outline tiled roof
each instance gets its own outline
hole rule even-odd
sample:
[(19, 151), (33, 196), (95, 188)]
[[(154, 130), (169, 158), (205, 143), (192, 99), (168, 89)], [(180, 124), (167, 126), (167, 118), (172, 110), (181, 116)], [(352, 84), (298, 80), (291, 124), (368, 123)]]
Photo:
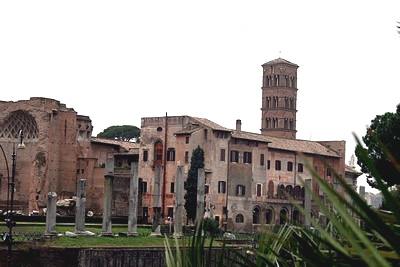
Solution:
[(314, 141), (301, 140), (295, 139), (280, 138), (278, 137), (266, 136), (271, 143), (268, 146), (269, 148), (276, 149), (292, 151), (295, 151), (303, 153), (322, 155), (324, 156), (339, 157), (338, 153), (324, 146), (318, 142)]
[(261, 142), (265, 142), (270, 143), (269, 137), (264, 135), (253, 133), (241, 131), (239, 132), (231, 130), (233, 131), (232, 137), (234, 138), (250, 140)]
[(283, 63), (293, 65), (298, 67), (298, 65), (286, 60), (279, 57), (280, 58), (278, 58), (274, 60), (272, 60), (263, 64), (262, 66), (266, 65), (270, 65), (274, 64)]
[(201, 124), (214, 130), (217, 130), (230, 132), (233, 130), (220, 126), (220, 125), (209, 120), (204, 118), (200, 118), (192, 117), (190, 118), (196, 121)]
[(91, 137), (91, 142), (94, 142), (106, 144), (119, 146), (126, 150), (127, 151), (139, 148), (140, 145), (138, 143), (122, 141), (109, 139), (95, 137)]

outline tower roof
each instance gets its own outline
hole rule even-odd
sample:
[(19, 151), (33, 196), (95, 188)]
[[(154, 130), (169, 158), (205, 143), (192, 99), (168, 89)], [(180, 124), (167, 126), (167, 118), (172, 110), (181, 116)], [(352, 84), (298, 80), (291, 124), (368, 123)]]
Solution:
[(279, 58), (272, 60), (263, 64), (262, 66), (266, 65), (270, 65), (282, 63), (287, 64), (294, 66), (299, 67), (298, 65), (293, 63), (289, 61), (279, 57)]

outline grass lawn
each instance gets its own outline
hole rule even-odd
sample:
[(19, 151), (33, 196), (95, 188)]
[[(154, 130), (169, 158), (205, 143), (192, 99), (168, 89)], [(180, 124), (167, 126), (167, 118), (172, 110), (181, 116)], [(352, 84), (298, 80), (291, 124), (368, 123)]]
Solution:
[[(100, 236), (102, 228), (101, 224), (85, 224), (85, 230), (95, 233), (97, 236), (93, 237), (81, 236), (74, 238), (63, 236), (58, 237), (50, 241), (42, 241), (35, 243), (43, 247), (78, 248), (111, 247), (141, 247), (143, 248), (160, 247), (164, 248), (165, 237), (150, 237), (151, 229), (147, 226), (139, 226), (137, 230), (139, 235), (138, 237), (115, 236), (119, 233), (127, 233), (128, 229), (127, 225), (113, 225), (112, 229), (114, 237), (108, 237)], [(45, 231), (45, 224), (41, 223), (18, 223), (13, 229), (14, 244), (20, 246), (24, 246), (24, 243), (28, 244), (27, 240), (23, 238), (23, 235), (27, 235), (34, 236), (39, 238)], [(63, 234), (67, 231), (74, 232), (75, 228), (74, 224), (56, 224), (56, 230), (58, 234)], [(7, 232), (9, 231), (5, 224), (1, 222), (0, 227), (0, 233)], [(175, 241), (170, 238), (170, 245), (175, 248)], [(213, 245), (220, 246), (219, 242), (214, 241)], [(179, 243), (183, 242), (179, 239)], [(186, 245), (188, 245), (188, 241), (186, 241)], [(209, 244), (207, 240), (205, 244)]]
[[(58, 237), (50, 241), (40, 242), (40, 246), (59, 247), (147, 247), (164, 247), (164, 238), (154, 237), (150, 237), (151, 229), (147, 227), (138, 227), (138, 237), (127, 237), (119, 236), (107, 237), (99, 236), (102, 230), (101, 225), (86, 225), (85, 230), (95, 233), (97, 237), (91, 237), (81, 236), (74, 238), (63, 236)], [(23, 244), (24, 240), (21, 235), (39, 236), (45, 232), (45, 225), (41, 223), (31, 223), (27, 224), (19, 223), (13, 230), (15, 243)], [(74, 232), (74, 224), (56, 224), (56, 230), (58, 234), (63, 234), (67, 231)], [(128, 229), (127, 225), (113, 225), (113, 234), (116, 235), (121, 232), (127, 233)], [(8, 232), (8, 229), (5, 224), (0, 224), (0, 233)]]

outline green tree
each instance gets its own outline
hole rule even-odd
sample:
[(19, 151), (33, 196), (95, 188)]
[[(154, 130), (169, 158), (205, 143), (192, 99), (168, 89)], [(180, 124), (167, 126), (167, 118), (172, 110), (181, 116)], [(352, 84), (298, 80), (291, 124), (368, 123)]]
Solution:
[[(357, 162), (360, 167), (362, 172), (367, 174), (367, 181), (372, 187), (377, 188), (377, 185), (371, 174), (373, 170), (369, 169), (366, 163), (366, 160), (373, 160), (376, 165), (377, 170), (388, 187), (395, 185), (400, 184), (400, 178), (396, 169), (400, 160), (400, 104), (399, 104), (395, 113), (388, 112), (383, 115), (377, 115), (374, 120), (372, 120), (366, 134), (362, 139), (367, 148), (365, 148), (357, 144), (355, 152), (358, 159)], [(363, 159), (361, 156), (363, 150), (368, 154), (369, 159)]]
[(97, 137), (105, 138), (110, 139), (114, 139), (122, 141), (130, 141), (134, 139), (139, 141), (140, 134), (140, 130), (138, 127), (130, 125), (125, 125), (121, 126), (111, 126), (107, 128), (98, 134)]
[(188, 175), (185, 188), (186, 192), (184, 197), (185, 201), (185, 207), (187, 214), (188, 219), (194, 221), (196, 216), (197, 196), (197, 192), (198, 170), (200, 168), (204, 168), (204, 153), (203, 149), (198, 146), (197, 148), (193, 150), (191, 160), (191, 164)]

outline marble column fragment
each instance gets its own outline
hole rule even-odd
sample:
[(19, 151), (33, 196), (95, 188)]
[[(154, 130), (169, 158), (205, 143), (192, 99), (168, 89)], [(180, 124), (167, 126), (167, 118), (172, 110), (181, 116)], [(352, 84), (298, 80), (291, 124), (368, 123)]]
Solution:
[[(311, 194), (307, 191), (309, 190), (305, 190), (304, 208), (306, 214), (309, 215), (311, 214)], [(310, 221), (305, 215), (304, 225), (307, 229), (308, 228), (311, 226)], [(311, 179), (307, 179), (306, 181), (305, 179), (305, 186), (309, 188), (311, 188)]]
[(101, 235), (104, 236), (112, 236), (112, 223), (111, 219), (112, 213), (112, 194), (113, 190), (114, 170), (114, 159), (109, 157), (106, 161), (105, 169), (104, 182), (104, 197), (103, 195), (104, 201), (103, 220), (102, 227), (102, 231)]
[(138, 163), (136, 162), (132, 162), (131, 165), (130, 190), (129, 188), (129, 207), (128, 228), (128, 236), (136, 236), (138, 235), (137, 230), (137, 224), (138, 202), (138, 180), (139, 182), (138, 175)]
[(56, 228), (56, 210), (57, 194), (54, 192), (49, 192), (47, 198), (47, 204), (46, 221), (46, 225), (45, 236), (53, 236), (57, 235)]
[(86, 179), (79, 179), (77, 185), (77, 198), (76, 203), (75, 224), (75, 234), (84, 234), (85, 232), (85, 223), (86, 203)]
[(161, 236), (160, 226), (161, 214), (161, 183), (162, 169), (162, 165), (156, 165), (155, 168), (155, 177), (154, 181), (153, 198), (153, 217), (152, 232), (151, 236)]
[(175, 209), (173, 221), (174, 223), (174, 233), (173, 237), (178, 238), (184, 237), (183, 236), (183, 231), (182, 224), (183, 226), (184, 198), (184, 167), (182, 166), (178, 166), (177, 169), (175, 184), (176, 189), (175, 194), (175, 205), (174, 203)]
[(199, 168), (198, 171), (197, 190), (197, 199), (196, 218), (196, 224), (198, 224), (202, 219), (204, 215), (204, 206), (205, 186), (205, 172), (203, 168)]

